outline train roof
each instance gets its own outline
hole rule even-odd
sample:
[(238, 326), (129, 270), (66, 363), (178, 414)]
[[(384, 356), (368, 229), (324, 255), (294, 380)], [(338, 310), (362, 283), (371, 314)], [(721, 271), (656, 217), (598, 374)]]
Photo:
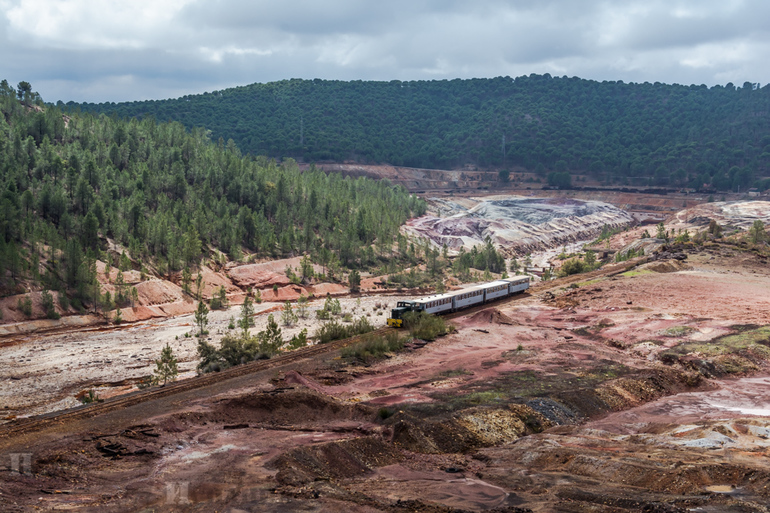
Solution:
[(438, 300), (452, 297), (456, 294), (455, 293), (449, 292), (450, 293), (439, 294), (425, 297), (414, 300), (416, 302), (425, 302)]
[(504, 281), (508, 283), (518, 283), (526, 281), (530, 281), (530, 280), (529, 276), (516, 276), (514, 277), (501, 279), (500, 281)]
[(453, 297), (460, 294), (482, 290), (499, 285), (507, 285), (510, 283), (522, 283), (529, 280), (529, 276), (519, 276), (512, 278), (506, 278), (480, 284), (474, 285), (445, 293), (428, 296), (416, 299), (411, 301), (418, 302), (425, 302), (438, 300)]

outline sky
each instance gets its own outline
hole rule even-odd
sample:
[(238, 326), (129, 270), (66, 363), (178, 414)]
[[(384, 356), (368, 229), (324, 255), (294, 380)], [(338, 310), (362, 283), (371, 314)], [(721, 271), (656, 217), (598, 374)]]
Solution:
[(532, 73), (592, 79), (714, 85), (770, 82), (770, 1), (761, 0), (339, 0), (0, 0), (0, 76), (14, 85), (25, 79), (46, 101), (113, 102), (177, 97), (237, 86), (292, 78), (354, 80), (421, 80), (528, 75)]

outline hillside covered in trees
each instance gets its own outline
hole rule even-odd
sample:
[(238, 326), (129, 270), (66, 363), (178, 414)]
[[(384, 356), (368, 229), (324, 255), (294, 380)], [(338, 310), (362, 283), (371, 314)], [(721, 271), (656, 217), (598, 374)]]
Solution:
[(313, 170), (301, 172), (293, 161), (286, 160), (280, 165), (265, 157), (243, 156), (232, 141), (212, 143), (203, 129), (188, 130), (180, 123), (156, 123), (153, 118), (122, 120), (117, 118), (83, 113), (65, 115), (57, 106), (46, 106), (24, 81), (15, 90), (4, 79), (0, 85), (0, 275), (3, 295), (20, 292), (21, 282), (67, 293), (82, 304), (95, 296), (95, 260), (118, 247), (133, 268), (161, 274), (195, 265), (204, 257), (221, 262), (241, 258), (244, 252), (257, 257), (276, 257), (306, 253), (327, 267), (363, 268), (374, 263), (374, 249), (390, 248), (398, 239), (398, 228), (410, 217), (424, 213), (425, 203), (389, 182), (346, 178)]
[(589, 173), (604, 181), (625, 184), (703, 188), (704, 183), (719, 190), (744, 190), (753, 185), (770, 188), (770, 180), (760, 181), (770, 174), (770, 85), (690, 86), (642, 83), (603, 82), (547, 75), (510, 78), (428, 81), (352, 82), (297, 79), (247, 86), (169, 100), (95, 104), (67, 104), (68, 109), (179, 121), (189, 127), (206, 127), (215, 138), (233, 139), (243, 152), (279, 158), (288, 157), (310, 161), (351, 161), (431, 168), (458, 168), (467, 164), (504, 170), (517, 165), (538, 173)]

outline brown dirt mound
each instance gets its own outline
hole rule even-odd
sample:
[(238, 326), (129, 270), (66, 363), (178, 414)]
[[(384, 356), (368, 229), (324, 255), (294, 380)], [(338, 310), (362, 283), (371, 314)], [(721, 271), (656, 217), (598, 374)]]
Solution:
[(363, 437), (355, 439), (297, 448), (279, 456), (268, 465), (279, 470), (276, 476), (278, 482), (285, 485), (296, 486), (319, 480), (359, 477), (377, 467), (395, 464), (402, 459), (400, 452), (390, 445), (377, 438), (369, 437)]
[(484, 446), (482, 439), (455, 419), (445, 419), (425, 421), (400, 412), (392, 417), (393, 429), (392, 441), (396, 446), (413, 452), (425, 454), (458, 453)]
[(490, 308), (480, 311), (469, 318), (469, 323), (476, 324), (496, 324), (515, 325), (516, 323), (509, 317), (501, 312), (496, 308)]
[(654, 262), (643, 265), (638, 269), (647, 270), (659, 273), (668, 273), (681, 271), (691, 269), (691, 267), (685, 263), (678, 260), (663, 260), (665, 261)]
[(251, 423), (298, 426), (319, 423), (327, 424), (333, 421), (368, 421), (374, 418), (375, 410), (362, 404), (347, 404), (307, 389), (299, 390), (275, 391), (246, 395), (220, 402), (212, 411), (193, 414), (180, 414), (179, 420), (230, 424)]

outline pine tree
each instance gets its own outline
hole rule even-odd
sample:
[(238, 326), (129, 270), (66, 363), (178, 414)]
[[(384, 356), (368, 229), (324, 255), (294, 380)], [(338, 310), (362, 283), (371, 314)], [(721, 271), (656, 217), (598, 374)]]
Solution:
[(306, 319), (308, 316), (308, 308), (307, 310), (308, 298), (304, 295), (300, 295), (297, 301), (297, 314), (299, 318)]
[(254, 316), (254, 308), (250, 297), (246, 296), (242, 305), (240, 317), (239, 324), (242, 330), (244, 339), (249, 339), (249, 328), (254, 325), (253, 314)]
[(204, 301), (199, 301), (197, 308), (195, 312), (195, 321), (199, 328), (198, 336), (202, 336), (207, 334), (206, 328), (208, 324), (208, 313), (209, 311)]
[(355, 269), (350, 271), (348, 278), (349, 286), (351, 292), (359, 292), (361, 279), (360, 278), (360, 273)]
[(295, 313), (290, 301), (287, 300), (284, 305), (281, 318), (284, 325), (287, 326), (291, 326), (297, 322), (298, 318), (297, 314)]
[(156, 367), (153, 373), (152, 383), (165, 385), (169, 380), (174, 381), (178, 375), (177, 360), (173, 353), (172, 349), (168, 343), (162, 350), (160, 359), (155, 361)]

